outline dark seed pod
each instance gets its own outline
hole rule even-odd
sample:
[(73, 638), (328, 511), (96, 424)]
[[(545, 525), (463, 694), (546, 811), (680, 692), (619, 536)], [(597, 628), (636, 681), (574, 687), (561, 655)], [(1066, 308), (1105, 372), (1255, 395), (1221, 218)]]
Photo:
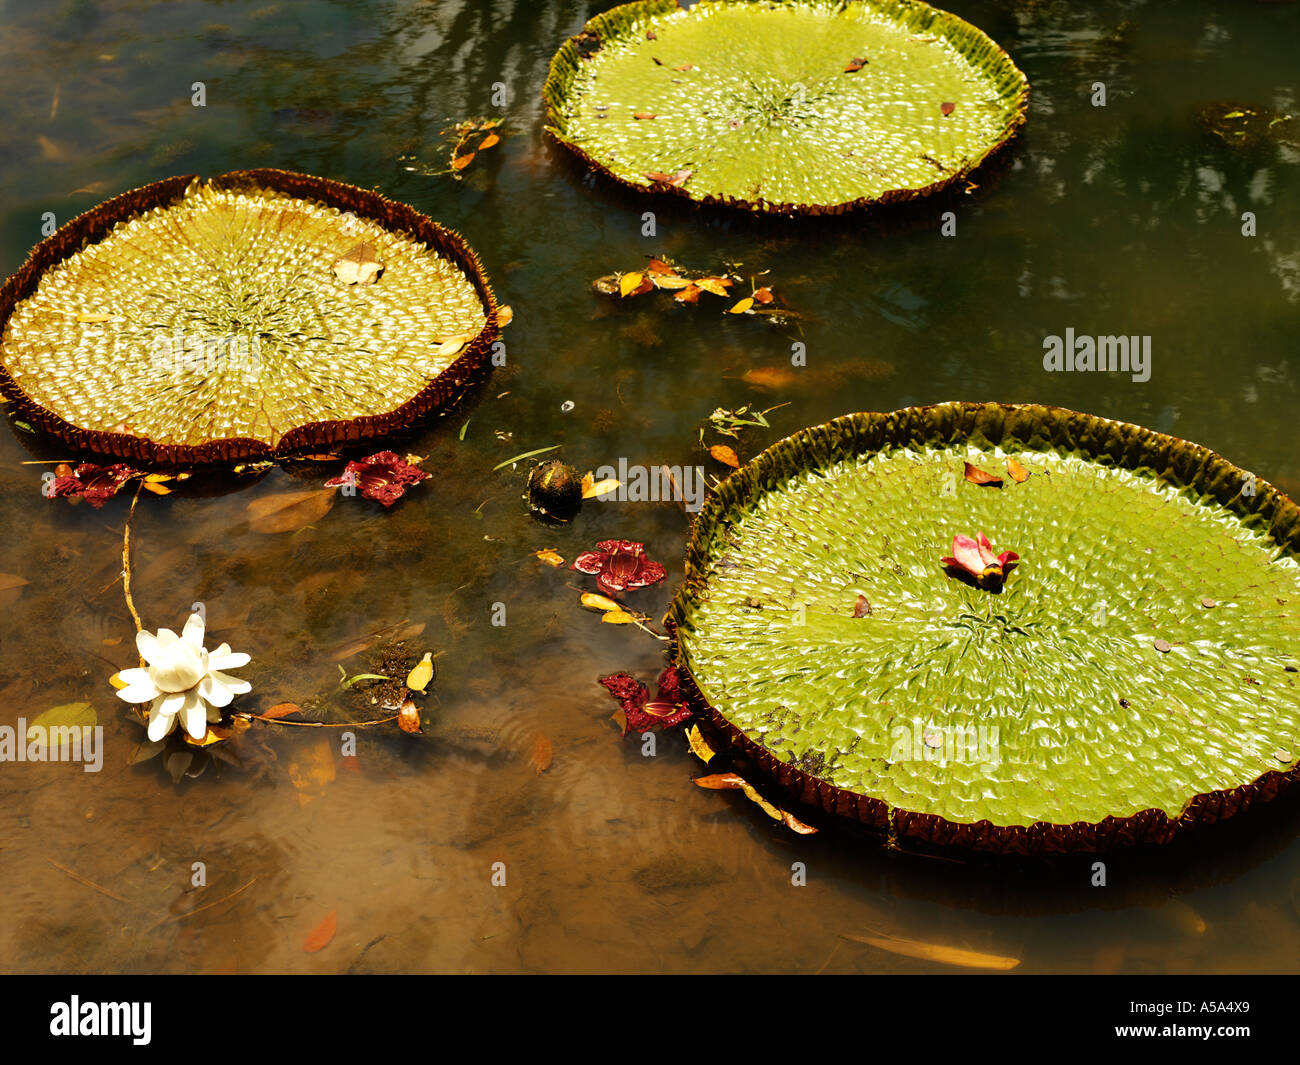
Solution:
[(550, 461), (535, 467), (529, 477), (529, 500), (532, 510), (539, 515), (561, 521), (570, 520), (581, 506), (582, 494), (582, 479), (573, 467), (558, 461)]

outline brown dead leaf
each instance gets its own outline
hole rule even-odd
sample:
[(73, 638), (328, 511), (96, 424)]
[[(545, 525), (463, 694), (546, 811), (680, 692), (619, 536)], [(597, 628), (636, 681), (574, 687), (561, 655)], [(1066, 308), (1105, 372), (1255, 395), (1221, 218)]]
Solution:
[(851, 73), (855, 73), (861, 70), (869, 61), (864, 57), (854, 57), (844, 66), (844, 72)]
[(508, 305), (498, 307), (497, 318), (497, 323), (499, 328), (503, 328), (507, 326), (512, 322), (514, 315), (512, 307)]
[(819, 830), (803, 822), (787, 811), (781, 810), (783, 823), (793, 831), (799, 834), (804, 835), (816, 834)]
[(337, 910), (332, 910), (321, 922), (305, 939), (302, 946), (303, 951), (309, 953), (319, 952), (332, 940), (337, 930), (338, 918)]
[(734, 773), (721, 773), (693, 779), (697, 786), (712, 790), (724, 790), (741, 789), (748, 786), (746, 780)]
[(633, 115), (634, 119), (641, 120), (650, 120), (656, 118), (656, 114), (648, 112), (634, 112)]
[(1003, 483), (1003, 479), (980, 469), (966, 461), (965, 466), (965, 479), (969, 482), (981, 486), (1000, 487)]
[(753, 294), (755, 302), (765, 305), (773, 302), (774, 297), (770, 287), (764, 287), (756, 290)]
[(17, 575), (0, 573), (0, 591), (6, 590), (23, 586), (29, 583), (27, 579)]
[(245, 509), (252, 530), (260, 533), (273, 534), (297, 531), (321, 519), (330, 510), (338, 494), (333, 488), (285, 492), (250, 500)]
[(398, 720), (399, 727), (405, 734), (422, 734), (421, 722), (419, 710), (412, 698), (407, 697), (399, 707)]
[(647, 272), (653, 275), (666, 276), (677, 276), (678, 272), (675, 268), (666, 262), (658, 258), (651, 258), (647, 264)]
[(457, 171), (462, 171), (473, 161), (476, 153), (472, 152), (454, 158), (451, 164), (452, 168)]
[(872, 612), (870, 604), (864, 595), (860, 594), (857, 597), (853, 614), (853, 618), (860, 618), (870, 616)]
[(553, 749), (550, 739), (540, 732), (533, 742), (530, 752), (530, 763), (536, 774), (540, 775), (549, 768), (553, 760)]
[(696, 283), (690, 283), (674, 296), (675, 301), (685, 303), (697, 303), (701, 289)]
[(956, 104), (952, 102), (944, 102), (940, 104), (941, 113), (945, 118), (951, 115), (955, 109)]
[(489, 133), (478, 145), (477, 151), (482, 151), (491, 148), (500, 142), (500, 136), (494, 133)]
[(734, 469), (739, 467), (740, 463), (737, 455), (733, 448), (729, 446), (720, 444), (709, 447), (709, 453), (712, 458)]
[(1028, 479), (1031, 475), (1030, 471), (1015, 459), (1009, 457), (1006, 463), (1008, 472), (1016, 483), (1022, 483)]
[(256, 716), (265, 720), (274, 720), (288, 716), (288, 715), (301, 712), (301, 708), (298, 704), (290, 702), (285, 702), (273, 706), (267, 710)]
[(741, 380), (750, 385), (761, 388), (772, 389), (787, 387), (793, 385), (797, 379), (797, 375), (793, 369), (782, 367), (762, 367), (752, 369), (743, 374)]

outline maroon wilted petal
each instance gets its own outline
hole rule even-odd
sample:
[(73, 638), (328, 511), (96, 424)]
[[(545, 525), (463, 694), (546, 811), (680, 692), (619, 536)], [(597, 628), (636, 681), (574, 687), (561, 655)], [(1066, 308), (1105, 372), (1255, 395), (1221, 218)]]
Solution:
[(600, 678), (599, 683), (606, 687), (617, 700), (626, 717), (625, 735), (630, 731), (645, 731), (657, 725), (667, 728), (675, 727), (692, 716), (690, 708), (681, 703), (679, 679), (675, 667), (670, 666), (660, 674), (656, 699), (650, 700), (648, 687), (625, 672)]
[(102, 507), (105, 501), (114, 496), (127, 481), (141, 473), (122, 463), (102, 467), (92, 463), (82, 463), (69, 475), (58, 477), (53, 482), (51, 497), (83, 496), (96, 509)]
[(405, 494), (406, 488), (429, 477), (429, 473), (406, 461), (392, 451), (382, 451), (359, 461), (349, 461), (342, 475), (324, 482), (327, 487), (341, 487), (354, 485), (360, 488), (362, 496), (382, 503), (386, 507), (390, 507)]
[(666, 575), (665, 566), (645, 558), (643, 543), (622, 540), (610, 540), (598, 542), (596, 550), (582, 553), (573, 561), (571, 569), (597, 576), (598, 587), (604, 592), (611, 594), (643, 587), (662, 581)]

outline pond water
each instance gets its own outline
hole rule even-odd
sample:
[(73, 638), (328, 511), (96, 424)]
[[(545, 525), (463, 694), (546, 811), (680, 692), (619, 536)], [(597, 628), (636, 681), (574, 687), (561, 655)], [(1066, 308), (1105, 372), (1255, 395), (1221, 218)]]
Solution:
[[(404, 443), (435, 475), (392, 509), (341, 497), (326, 516), (295, 532), (263, 534), (250, 526), (249, 501), (321, 482), (281, 470), (206, 491), (142, 497), (132, 521), (134, 598), (148, 628), (180, 627), (193, 601), (205, 602), (215, 636), (253, 654), (247, 709), (326, 698), (326, 720), (339, 720), (337, 647), (388, 625), (424, 625), (410, 649), (439, 655), (422, 738), (385, 728), (359, 732), (356, 758), (339, 757), (339, 730), (256, 726), (238, 741), (245, 765), (173, 785), (157, 761), (127, 764), (142, 732), (106, 683), (113, 669), (136, 665), (120, 578), (126, 494), (99, 510), (42, 498), (39, 460), (69, 457), (12, 427), (0, 434), (0, 571), (30, 582), (0, 593), (0, 724), (88, 700), (106, 729), (104, 769), (5, 763), (0, 770), (0, 969), (7, 971), (919, 971), (945, 968), (840, 937), (884, 934), (1022, 959), (1019, 971), (1297, 971), (1300, 961), (1300, 795), (1166, 847), (1107, 855), (1107, 887), (1092, 887), (1092, 858), (1025, 861), (899, 853), (837, 826), (797, 837), (738, 795), (693, 787), (698, 768), (678, 734), (661, 737), (654, 758), (619, 733), (598, 677), (621, 669), (653, 681), (664, 645), (577, 606), (591, 579), (539, 564), (531, 552), (552, 547), (567, 559), (605, 537), (643, 540), (669, 578), (628, 601), (659, 618), (680, 576), (688, 519), (674, 503), (592, 501), (563, 529), (538, 525), (523, 505), (525, 467), (492, 469), (518, 453), (551, 446), (582, 471), (619, 463), (717, 468), (700, 449), (699, 424), (717, 407), (779, 408), (737, 443), (742, 460), (792, 430), (845, 413), (956, 399), (1046, 402), (1136, 422), (1205, 444), (1294, 494), (1300, 488), (1294, 331), (1300, 309), (1300, 151), (1289, 137), (1250, 153), (1233, 152), (1195, 123), (1201, 105), (1235, 99), (1287, 113), (1296, 107), (1300, 6), (1284, 3), (954, 2), (948, 5), (1002, 43), (1032, 83), (1029, 125), (1003, 162), (942, 203), (855, 220), (761, 221), (624, 196), (585, 175), (542, 136), (539, 93), (552, 51), (605, 4), (560, 2), (68, 2), (0, 7), (0, 269), (17, 270), (50, 211), (60, 224), (112, 194), (171, 174), (275, 166), (373, 187), (460, 231), (479, 253), (500, 300), (514, 307), (506, 364), (470, 401)], [(782, 323), (721, 313), (722, 301), (681, 308), (661, 294), (620, 301), (592, 292), (590, 281), (658, 253), (691, 270), (763, 275), (800, 316)], [(1044, 372), (1042, 337), (1065, 332), (1152, 336), (1151, 376)], [(469, 116), (503, 117), (505, 139), (454, 179), (442, 130)], [(304, 952), (304, 940), (333, 910), (338, 930), (324, 950)], [(539, 776), (529, 762), (537, 735), (550, 739), (554, 762)], [(939, 236), (940, 211), (956, 212), (956, 236)], [(375, 666), (365, 651), (343, 662), (349, 674)], [(791, 370), (792, 344), (806, 345), (807, 367)], [(642, 236), (644, 210), (656, 211), (656, 236)], [(191, 106), (193, 82), (205, 83), (206, 107)], [(1245, 211), (1256, 214), (1257, 236), (1241, 235)]]

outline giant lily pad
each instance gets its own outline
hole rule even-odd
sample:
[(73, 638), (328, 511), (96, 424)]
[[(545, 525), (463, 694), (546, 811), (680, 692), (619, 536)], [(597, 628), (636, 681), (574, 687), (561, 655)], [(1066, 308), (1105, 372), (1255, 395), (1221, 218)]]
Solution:
[[(1128, 424), (1049, 407), (951, 403), (884, 414), (855, 414), (793, 435), (730, 476), (701, 511), (689, 548), (686, 579), (671, 607), (679, 662), (697, 688), (687, 691), (732, 745), (804, 800), (904, 837), (999, 851), (1099, 850), (1122, 843), (1167, 841), (1188, 825), (1228, 818), (1295, 780), (1300, 751), (1300, 509), (1282, 493), (1203, 447)], [(979, 532), (1022, 559), (1001, 582), (980, 583), (941, 563), (955, 535)], [(967, 462), (1005, 482), (981, 487), (964, 476)]]
[(966, 176), (1013, 135), (1025, 120), (1029, 84), (1005, 53), (978, 28), (917, 0), (703, 0), (686, 11), (673, 0), (626, 3), (594, 18), (554, 56), (544, 92), (550, 133), (594, 167), (627, 186), (682, 194), (694, 200), (773, 212), (835, 213), (866, 204), (909, 200), (941, 189)]
[(490, 347), (498, 335), (495, 300), (474, 254), (459, 236), (404, 205), (341, 183), (271, 169), (229, 173), (203, 184), (191, 176), (172, 178), (123, 194), (74, 219), (40, 244), (0, 291), (0, 387), (33, 424), (80, 449), (162, 464), (228, 461), (338, 445), (397, 432), (457, 398), (488, 368)]

